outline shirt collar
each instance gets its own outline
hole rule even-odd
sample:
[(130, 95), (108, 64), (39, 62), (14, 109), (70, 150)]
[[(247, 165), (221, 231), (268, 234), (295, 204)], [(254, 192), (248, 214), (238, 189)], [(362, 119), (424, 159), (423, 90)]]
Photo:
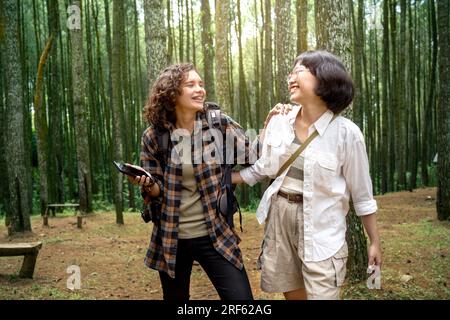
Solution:
[[(206, 117), (206, 113), (205, 109), (197, 112), (196, 117), (194, 128), (194, 132), (196, 132), (200, 129), (205, 130), (209, 129), (209, 125)], [(175, 125), (170, 122), (166, 122), (168, 123), (164, 127), (171, 132), (172, 132), (176, 129)]]
[[(331, 110), (327, 109), (327, 111), (323, 113), (321, 117), (313, 123), (313, 125), (318, 132), (320, 136), (322, 136), (326, 130), (330, 122), (334, 115), (334, 114)], [(302, 107), (301, 105), (294, 105), (293, 108), (292, 112), (288, 113), (289, 118), (289, 122), (292, 126), (294, 123), (296, 118)]]
[(334, 115), (334, 113), (330, 110), (329, 109), (313, 124), (320, 136), (322, 136), (326, 130), (330, 122)]

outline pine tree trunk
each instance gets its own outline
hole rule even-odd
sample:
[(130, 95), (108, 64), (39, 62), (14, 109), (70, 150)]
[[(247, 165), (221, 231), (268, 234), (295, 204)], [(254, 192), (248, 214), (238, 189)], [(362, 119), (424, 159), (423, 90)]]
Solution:
[(397, 82), (395, 98), (395, 102), (396, 108), (395, 107), (396, 123), (396, 147), (397, 151), (396, 162), (398, 166), (397, 171), (398, 178), (397, 183), (397, 190), (404, 190), (406, 186), (406, 171), (405, 158), (406, 154), (405, 149), (406, 141), (406, 125), (405, 121), (406, 113), (406, 99), (402, 98), (406, 91), (406, 70), (405, 66), (407, 50), (406, 49), (406, 0), (400, 0), (400, 7), (401, 11), (400, 20), (400, 30), (398, 47), (397, 64), (398, 68), (396, 73), (397, 77)]
[(191, 20), (190, 18), (191, 26), (192, 44), (192, 61), (195, 67), (197, 64), (197, 57), (196, 53), (197, 47), (196, 49), (195, 34), (195, 27), (194, 20), (193, 5), (192, 0), (190, 0), (190, 14)]
[(201, 0), (201, 12), (202, 34), (201, 32), (202, 39), (203, 61), (203, 68), (205, 88), (207, 93), (208, 101), (214, 101), (216, 100), (214, 80), (214, 54), (213, 35), (211, 29), (211, 15), (210, 11), (209, 0)]
[(25, 131), (24, 124), (24, 110), (22, 68), (20, 61), (19, 36), (18, 6), (16, 0), (3, 0), (3, 8), (5, 35), (4, 50), (4, 63), (6, 86), (7, 125), (5, 146), (6, 153), (9, 194), (6, 223), (10, 234), (16, 232), (31, 231), (30, 215), (32, 208), (32, 199), (30, 198), (31, 178), (31, 173), (26, 167), (24, 159), (30, 154), (31, 150), (25, 150), (24, 135)]
[(148, 70), (147, 74), (150, 89), (158, 74), (167, 66), (167, 53), (166, 44), (167, 32), (164, 19), (165, 14), (164, 9), (164, 5), (158, 0), (144, 0), (145, 24), (145, 36), (147, 48), (147, 58)]
[[(384, 155), (388, 154), (389, 146), (389, 139), (388, 135), (389, 131), (389, 115), (388, 117), (389, 111), (389, 90), (388, 92), (389, 84), (389, 72), (382, 72), (382, 120), (383, 124), (382, 133), (382, 140), (381, 153)], [(388, 0), (383, 0), (383, 16), (382, 20), (383, 30), (383, 39), (382, 60), (382, 64), (386, 70), (389, 70), (389, 32), (388, 28), (389, 24), (389, 19)], [(389, 191), (388, 175), (388, 163), (387, 159), (383, 159), (381, 163), (381, 193), (383, 194)]]
[(191, 61), (191, 57), (190, 55), (191, 51), (190, 44), (190, 19), (189, 4), (188, 0), (185, 0), (185, 9), (184, 16), (186, 25), (184, 34), (186, 35), (186, 44), (185, 51), (186, 49), (185, 56), (186, 61)]
[(440, 51), (439, 52), (439, 75), (440, 93), (439, 91), (437, 134), (438, 140), (437, 144), (438, 150), (438, 164), (437, 173), (438, 181), (437, 204), (438, 220), (450, 220), (450, 160), (448, 156), (450, 153), (450, 63), (450, 43), (449, 26), (450, 6), (448, 0), (437, 1), (438, 23), (438, 35)]
[(262, 65), (262, 72), (261, 105), (262, 109), (260, 122), (263, 123), (266, 115), (268, 111), (272, 108), (274, 103), (273, 76), (273, 52), (272, 35), (271, 0), (264, 0), (263, 32), (264, 36), (264, 44), (262, 57), (261, 61)]
[(63, 114), (61, 100), (61, 77), (59, 63), (58, 45), (60, 30), (60, 19), (57, 0), (47, 0), (47, 6), (49, 34), (53, 37), (54, 41), (49, 54), (49, 74), (48, 99), (50, 150), (49, 154), (50, 196), (50, 201), (54, 201), (60, 203), (64, 203), (65, 199), (64, 190), (64, 159), (63, 136), (63, 127), (62, 120)]
[[(4, 103), (5, 97), (5, 87), (4, 89), (5, 81), (4, 50), (3, 44), (4, 40), (4, 25), (3, 12), (0, 12), (0, 129), (2, 132), (6, 132), (7, 120), (7, 112), (6, 107)], [(8, 199), (9, 199), (8, 184), (7, 174), (6, 170), (0, 170), (0, 215), (4, 214)], [(6, 135), (2, 134), (0, 137), (0, 167), (6, 168), (6, 149)], [(5, 224), (8, 225), (10, 222), (5, 220)]]
[[(113, 110), (112, 114), (113, 132), (113, 155), (115, 161), (123, 161), (123, 138), (122, 129), (124, 128), (123, 115), (122, 77), (121, 70), (122, 63), (120, 53), (122, 45), (124, 41), (124, 4), (122, 0), (113, 0), (113, 30), (112, 53), (112, 70), (111, 68)], [(123, 179), (122, 174), (115, 170), (114, 177), (114, 183), (115, 187), (114, 192), (114, 198), (116, 210), (116, 224), (124, 224), (123, 215), (123, 198), (122, 194), (123, 188)]]
[(276, 102), (286, 103), (289, 102), (289, 98), (288, 87), (286, 83), (286, 77), (289, 73), (292, 67), (292, 63), (295, 54), (292, 48), (292, 44), (295, 40), (292, 38), (291, 7), (291, 0), (276, 0), (275, 5), (276, 29), (275, 36), (276, 34), (276, 51), (277, 69), (276, 92)]
[(308, 14), (308, 0), (296, 0), (296, 4), (297, 34), (297, 50), (296, 55), (297, 55), (308, 50), (307, 36), (308, 32), (307, 20)]
[(179, 54), (179, 61), (181, 62), (185, 61), (184, 56), (184, 39), (183, 41), (184, 35), (184, 23), (183, 4), (183, 0), (178, 0), (178, 19), (179, 17), (178, 24), (178, 38), (179, 48), (178, 46)]
[(217, 101), (224, 113), (232, 115), (232, 111), (230, 97), (230, 82), (228, 52), (229, 7), (229, 0), (224, 0), (217, 3), (215, 14), (216, 31), (215, 52), (215, 57), (216, 85), (215, 90)]
[(414, 49), (415, 40), (414, 23), (414, 16), (412, 15), (411, 2), (408, 7), (409, 15), (409, 52), (408, 56), (409, 60), (408, 64), (409, 68), (409, 79), (410, 105), (409, 116), (410, 114), (410, 136), (409, 141), (410, 149), (408, 153), (409, 164), (408, 167), (411, 173), (409, 183), (408, 183), (410, 191), (411, 191), (417, 187), (418, 152), (418, 145), (417, 112), (416, 96), (415, 83), (416, 53)]
[(390, 72), (392, 75), (389, 79), (390, 81), (389, 86), (390, 90), (389, 97), (389, 104), (390, 112), (388, 113), (389, 129), (389, 171), (388, 169), (389, 177), (389, 191), (396, 191), (395, 173), (396, 171), (396, 155), (398, 152), (396, 146), (397, 142), (396, 137), (395, 111), (397, 107), (396, 102), (398, 82), (396, 78), (397, 72), (397, 35), (395, 1), (397, 0), (391, 0), (388, 2), (389, 14), (389, 27), (390, 51), (389, 49)]
[(42, 216), (44, 214), (48, 203), (48, 125), (45, 105), (42, 104), (42, 90), (44, 66), (50, 49), (53, 43), (53, 36), (48, 41), (43, 53), (42, 54), (39, 62), (36, 83), (34, 101), (36, 134), (37, 140), (37, 148), (38, 162), (40, 185), (40, 212)]
[[(249, 99), (248, 94), (245, 74), (243, 60), (242, 35), (242, 28), (241, 5), (241, 1), (237, 0), (237, 21), (236, 25), (238, 41), (239, 59), (238, 63), (239, 65), (238, 69), (239, 71), (239, 90), (238, 88), (239, 102), (238, 106), (239, 114), (239, 121), (242, 127), (247, 129), (248, 123), (248, 115), (247, 113), (249, 105)], [(240, 186), (240, 206), (247, 207), (249, 203), (249, 190), (247, 185), (244, 184)]]
[[(78, 187), (80, 210), (82, 212), (92, 212), (92, 196), (91, 175), (87, 123), (87, 112), (85, 96), (84, 68), (83, 49), (83, 28), (79, 30), (75, 29), (71, 30), (72, 60), (72, 75), (73, 97), (75, 121), (76, 141), (76, 151), (78, 174)], [(82, 0), (74, 0), (73, 4), (82, 8)]]
[[(351, 30), (349, 16), (349, 4), (347, 0), (315, 0), (315, 15), (317, 43), (317, 48), (327, 50), (333, 53), (339, 57), (346, 67), (348, 72), (351, 73), (351, 40), (348, 36)], [(354, 211), (353, 205), (351, 205), (351, 209), (347, 216), (347, 241), (349, 250), (347, 278), (351, 281), (360, 281), (366, 278), (367, 259), (367, 244), (361, 220), (356, 215)], [(346, 111), (345, 116), (352, 119), (352, 111), (349, 106)]]
[(429, 77), (428, 90), (424, 90), (427, 95), (425, 105), (422, 138), (422, 146), (421, 169), (422, 181), (423, 185), (428, 186), (429, 184), (428, 166), (432, 160), (430, 156), (430, 142), (432, 138), (432, 110), (435, 106), (436, 96), (437, 65), (437, 58), (438, 50), (437, 45), (436, 14), (434, 1), (429, 1), (428, 4), (429, 16), (431, 27), (431, 38), (429, 41), (431, 48), (431, 56), (430, 58), (431, 64), (429, 72)]
[[(167, 11), (168, 41), (167, 60), (169, 64), (172, 64), (174, 60), (174, 53), (175, 49), (174, 38), (172, 23), (172, 17), (173, 15), (171, 7), (171, 0), (167, 0)], [(137, 21), (136, 24), (135, 28), (137, 29)], [(137, 17), (137, 11), (135, 11), (136, 13), (136, 19)]]
[(354, 40), (354, 61), (353, 76), (355, 87), (355, 94), (353, 102), (353, 120), (364, 133), (363, 118), (364, 101), (363, 78), (363, 71), (364, 47), (364, 19), (364, 5), (362, 0), (359, 0), (355, 18), (355, 15), (353, 1), (348, 1), (351, 5), (351, 12)]

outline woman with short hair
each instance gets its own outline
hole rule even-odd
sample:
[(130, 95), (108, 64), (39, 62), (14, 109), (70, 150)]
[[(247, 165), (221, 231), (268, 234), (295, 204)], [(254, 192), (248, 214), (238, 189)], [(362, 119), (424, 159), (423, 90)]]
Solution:
[[(369, 265), (381, 266), (381, 255), (380, 242), (376, 224), (377, 205), (374, 199), (364, 138), (360, 130), (353, 122), (339, 114), (348, 107), (353, 98), (354, 92), (352, 80), (341, 61), (337, 57), (326, 51), (307, 51), (294, 59), (293, 68), (287, 79), (291, 102), (295, 104), (291, 112), (274, 116), (267, 126), (261, 157), (250, 167), (233, 173), (233, 182), (252, 185), (268, 176), (274, 180), (265, 192), (257, 210), (258, 221), (265, 224), (265, 233), (259, 262), (261, 267), (261, 289), (267, 292), (283, 292), (286, 299), (339, 299), (340, 288), (345, 278), (348, 249), (345, 239), (346, 229), (346, 218), (351, 197), (357, 215), (361, 217), (371, 242), (368, 249)], [(288, 167), (280, 172), (283, 165), (313, 134), (317, 135)]]

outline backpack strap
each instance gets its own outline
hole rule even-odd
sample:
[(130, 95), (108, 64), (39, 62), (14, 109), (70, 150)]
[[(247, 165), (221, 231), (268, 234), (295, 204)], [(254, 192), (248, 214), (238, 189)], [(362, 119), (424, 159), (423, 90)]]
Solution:
[[(238, 202), (234, 195), (234, 187), (231, 181), (232, 165), (226, 163), (226, 131), (222, 123), (220, 106), (216, 103), (212, 102), (206, 102), (206, 115), (209, 128), (216, 128), (220, 130), (222, 134), (223, 138), (222, 155), (223, 158), (221, 159), (223, 176), (222, 179), (222, 191), (227, 193), (227, 209), (226, 218), (227, 222), (230, 227), (234, 227), (233, 216), (234, 215), (236, 208), (239, 213), (240, 230), (243, 232), (242, 223), (242, 215), (240, 207)], [(217, 148), (217, 142), (216, 145)]]
[(164, 172), (168, 161), (169, 155), (169, 148), (170, 132), (167, 130), (156, 129), (157, 135), (158, 146), (157, 151), (157, 159), (159, 160), (163, 174)]

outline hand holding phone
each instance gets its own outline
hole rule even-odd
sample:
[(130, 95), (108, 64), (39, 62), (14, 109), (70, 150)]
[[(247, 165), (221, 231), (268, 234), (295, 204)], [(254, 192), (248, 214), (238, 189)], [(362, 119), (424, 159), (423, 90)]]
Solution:
[(149, 173), (142, 168), (138, 166), (134, 166), (126, 163), (121, 163), (114, 161), (113, 161), (115, 166), (120, 172), (133, 178), (133, 179), (137, 177), (138, 176), (143, 176), (147, 177), (151, 179), (151, 181), (155, 181), (154, 180), (150, 173)]

